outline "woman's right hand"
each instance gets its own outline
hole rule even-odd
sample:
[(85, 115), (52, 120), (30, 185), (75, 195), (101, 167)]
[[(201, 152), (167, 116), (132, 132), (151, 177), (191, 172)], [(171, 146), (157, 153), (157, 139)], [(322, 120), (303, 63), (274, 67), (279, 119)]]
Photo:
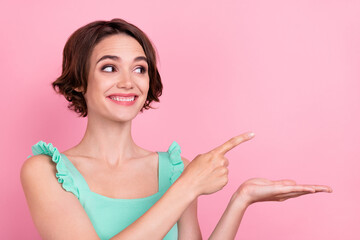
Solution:
[(227, 158), (223, 155), (238, 145), (253, 138), (255, 136), (250, 132), (248, 132), (232, 138), (223, 144), (210, 151), (209, 152), (197, 155), (187, 166), (184, 170), (180, 177), (183, 179), (187, 179), (189, 183), (189, 188), (195, 192), (196, 196), (206, 194), (210, 194), (220, 190), (227, 184), (228, 180), (228, 169), (227, 167), (229, 163)]

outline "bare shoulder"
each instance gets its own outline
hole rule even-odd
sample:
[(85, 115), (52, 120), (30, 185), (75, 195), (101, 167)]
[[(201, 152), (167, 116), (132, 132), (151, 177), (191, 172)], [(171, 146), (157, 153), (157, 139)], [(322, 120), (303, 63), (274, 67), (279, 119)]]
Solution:
[(20, 173), (21, 182), (30, 213), (36, 227), (39, 233), (43, 239), (79, 239), (84, 236), (87, 239), (98, 239), (95, 231), (85, 211), (77, 198), (73, 193), (65, 191), (62, 186), (58, 181), (56, 177), (56, 163), (52, 161), (52, 157), (47, 155), (39, 154), (26, 159), (21, 168)]
[[(52, 161), (52, 157), (44, 154), (40, 154), (38, 155), (32, 156), (24, 161), (21, 168), (20, 173), (20, 179), (26, 195), (28, 188), (31, 188), (35, 186), (39, 186), (43, 185), (48, 184), (48, 187), (52, 182), (54, 186), (58, 187), (59, 184), (57, 183), (56, 174), (57, 170), (56, 169), (56, 164)], [(53, 181), (50, 180), (55, 180), (55, 184)]]
[(53, 172), (55, 175), (55, 167), (53, 163), (52, 165), (52, 160), (50, 156), (42, 154), (38, 154), (40, 155), (31, 156), (30, 158), (26, 159), (22, 165), (20, 172), (20, 177), (23, 184), (25, 179), (27, 181), (37, 177), (39, 174), (48, 172), (50, 170), (54, 170), (50, 172)]

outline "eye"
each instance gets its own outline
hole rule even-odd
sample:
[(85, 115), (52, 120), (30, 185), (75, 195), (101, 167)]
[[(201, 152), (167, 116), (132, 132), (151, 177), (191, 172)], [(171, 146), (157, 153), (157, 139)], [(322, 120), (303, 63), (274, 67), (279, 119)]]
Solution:
[(110, 65), (107, 65), (101, 68), (103, 69), (100, 70), (107, 72), (114, 72), (115, 70), (115, 68), (114, 67)]
[(141, 66), (137, 68), (136, 68), (135, 72), (136, 71), (140, 70), (141, 71), (137, 73), (146, 73), (146, 69), (147, 70), (145, 67)]

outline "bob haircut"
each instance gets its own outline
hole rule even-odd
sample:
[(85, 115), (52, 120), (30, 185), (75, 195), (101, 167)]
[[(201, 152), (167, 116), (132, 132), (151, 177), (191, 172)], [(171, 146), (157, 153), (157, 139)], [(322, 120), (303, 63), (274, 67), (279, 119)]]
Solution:
[[(89, 60), (95, 45), (105, 38), (114, 34), (124, 33), (136, 39), (142, 47), (147, 58), (149, 79), (149, 89), (146, 100), (140, 111), (141, 113), (145, 109), (154, 108), (149, 104), (153, 101), (160, 102), (159, 98), (162, 94), (163, 87), (156, 63), (156, 53), (155, 48), (146, 34), (133, 24), (129, 23), (122, 19), (116, 18), (109, 21), (94, 21), (78, 29), (70, 36), (65, 45), (63, 52), (62, 73), (52, 84), (53, 89), (58, 93), (63, 95), (69, 103), (68, 108), (78, 113), (80, 117), (86, 117), (88, 113), (86, 102), (83, 95), (87, 90), (87, 84), (89, 69)], [(77, 88), (81, 89), (81, 92), (74, 90)]]

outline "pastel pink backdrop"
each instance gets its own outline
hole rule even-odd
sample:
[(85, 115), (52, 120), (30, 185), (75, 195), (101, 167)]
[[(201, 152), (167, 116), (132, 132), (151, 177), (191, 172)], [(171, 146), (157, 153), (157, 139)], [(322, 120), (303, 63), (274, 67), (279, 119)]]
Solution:
[(223, 212), (231, 195), (243, 181), (254, 176), (275, 179), (291, 178), (300, 183), (329, 184), (335, 191), (331, 194), (321, 193), (288, 200), (284, 202), (258, 203), (250, 207), (245, 214), (236, 239), (272, 239), (276, 240), (331, 239), (359, 239), (358, 226), (360, 219), (360, 194), (358, 189), (360, 164), (360, 77), (360, 1), (312, 1), (267, 0), (256, 1), (180, 1), (70, 1), (47, 1), (4, 1), (1, 7), (1, 89), (1, 161), (0, 174), (1, 198), (0, 230), (2, 239), (40, 239), (32, 221), (21, 186), (19, 175), (21, 165), (31, 153), (31, 146), (40, 140), (53, 143), (61, 152), (77, 144), (85, 130), (86, 121), (67, 109), (67, 101), (53, 91), (50, 84), (60, 74), (63, 46), (72, 32), (90, 21), (120, 17), (138, 26), (147, 33), (156, 46), (160, 57), (159, 69), (163, 80), (164, 89), (158, 109), (146, 111), (134, 120), (133, 135), (139, 146), (156, 151), (166, 151), (173, 140), (180, 144), (183, 156), (191, 160), (199, 153), (206, 152), (238, 134), (251, 130), (256, 133), (255, 138), (234, 149), (226, 155), (230, 161), (229, 183), (222, 191), (199, 198), (198, 214), (203, 237), (207, 239)]

